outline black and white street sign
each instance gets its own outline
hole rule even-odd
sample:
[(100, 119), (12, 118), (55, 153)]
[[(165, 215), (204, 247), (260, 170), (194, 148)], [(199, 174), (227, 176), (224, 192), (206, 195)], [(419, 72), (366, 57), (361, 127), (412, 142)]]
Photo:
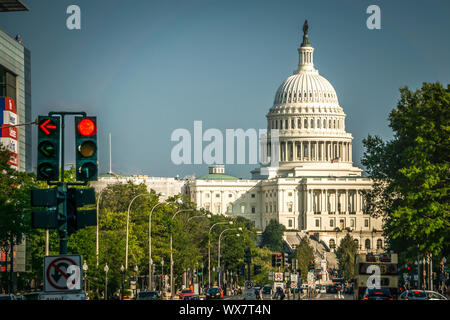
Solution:
[(283, 281), (283, 273), (275, 273), (274, 281)]
[(44, 292), (78, 292), (82, 290), (82, 267), (81, 269), (82, 259), (81, 255), (61, 255), (59, 256), (48, 256), (44, 257)]
[(246, 280), (245, 283), (245, 289), (252, 289), (253, 287), (253, 281), (251, 280)]

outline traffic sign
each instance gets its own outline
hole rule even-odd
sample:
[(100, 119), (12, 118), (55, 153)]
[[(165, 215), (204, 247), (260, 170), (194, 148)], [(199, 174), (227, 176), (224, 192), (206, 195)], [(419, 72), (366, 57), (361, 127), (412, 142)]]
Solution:
[(297, 282), (291, 282), (290, 287), (294, 289), (297, 288)]
[(58, 256), (44, 256), (44, 292), (64, 292), (68, 293), (81, 292), (82, 284), (82, 270), (81, 266), (83, 261), (81, 255), (62, 255)]
[(252, 280), (249, 280), (245, 281), (245, 288), (248, 289), (252, 289), (253, 287), (253, 282)]
[(290, 277), (291, 282), (293, 282), (297, 283), (298, 281), (298, 275), (293, 273), (292, 273)]
[(274, 281), (278, 282), (283, 281), (283, 273), (275, 273)]

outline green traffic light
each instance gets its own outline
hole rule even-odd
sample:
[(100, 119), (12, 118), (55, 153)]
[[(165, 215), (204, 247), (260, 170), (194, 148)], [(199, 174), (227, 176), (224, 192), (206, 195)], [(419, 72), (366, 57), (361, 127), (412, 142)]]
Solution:
[(79, 169), (79, 173), (82, 180), (86, 180), (90, 179), (96, 175), (97, 171), (97, 167), (94, 163), (90, 162), (86, 162), (88, 163), (84, 163)]
[(54, 144), (49, 141), (44, 141), (40, 143), (38, 148), (40, 153), (44, 155), (45, 157), (50, 158), (54, 157), (56, 152), (56, 148), (55, 148)]
[(43, 176), (47, 181), (54, 180), (57, 178), (57, 173), (54, 167), (49, 163), (43, 163), (38, 166), (38, 172), (42, 178)]

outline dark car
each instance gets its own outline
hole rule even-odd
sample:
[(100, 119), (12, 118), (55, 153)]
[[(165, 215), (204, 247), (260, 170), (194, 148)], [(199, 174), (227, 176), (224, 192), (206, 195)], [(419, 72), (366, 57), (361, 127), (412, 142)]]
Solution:
[(266, 294), (271, 295), (272, 293), (272, 287), (270, 286), (264, 286), (262, 292), (264, 294)]
[(0, 294), (0, 300), (16, 300), (15, 296), (12, 294)]
[(212, 287), (214, 288), (208, 288), (207, 292), (206, 293), (206, 298), (207, 300), (212, 299), (220, 299), (222, 298), (221, 289), (216, 287)]
[(390, 290), (385, 288), (379, 289), (369, 289), (367, 288), (365, 293), (363, 297), (363, 300), (393, 300), (392, 294), (391, 294)]
[(334, 285), (328, 285), (326, 289), (326, 293), (337, 293), (338, 291), (338, 287)]
[(159, 293), (156, 291), (143, 291), (139, 293), (137, 297), (137, 300), (161, 300)]
[(41, 294), (41, 292), (30, 292), (32, 293), (27, 293), (23, 295), (25, 301), (26, 300), (39, 300), (39, 298)]

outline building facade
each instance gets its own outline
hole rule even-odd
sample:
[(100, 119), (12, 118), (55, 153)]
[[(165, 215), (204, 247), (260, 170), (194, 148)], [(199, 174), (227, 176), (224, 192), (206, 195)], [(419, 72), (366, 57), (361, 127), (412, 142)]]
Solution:
[[(2, 124), (21, 124), (31, 122), (31, 68), (30, 51), (26, 48), (18, 41), (5, 32), (0, 29), (0, 98), (7, 98), (2, 100)], [(9, 130), (3, 129), (1, 137), (2, 143), (8, 147), (12, 153), (16, 155), (16, 163), (11, 164), (21, 171), (32, 171), (31, 143), (31, 126), (20, 126)], [(16, 134), (16, 140), (12, 135)]]
[[(382, 251), (385, 245), (382, 233), (382, 221), (369, 216), (365, 210), (363, 192), (371, 188), (372, 183), (369, 178), (362, 176), (362, 169), (354, 166), (352, 160), (352, 135), (345, 130), (346, 115), (339, 103), (337, 95), (332, 85), (314, 67), (314, 50), (309, 41), (307, 26), (305, 27), (302, 45), (298, 48), (299, 60), (297, 69), (280, 86), (276, 92), (273, 106), (266, 115), (269, 141), (271, 129), (278, 130), (278, 142), (267, 145), (268, 153), (277, 156), (278, 167), (261, 167), (252, 171), (253, 180), (243, 180), (225, 174), (224, 167), (220, 165), (211, 167), (209, 174), (189, 181), (189, 193), (192, 199), (198, 206), (209, 210), (213, 213), (234, 216), (243, 216), (251, 220), (256, 228), (264, 229), (272, 218), (285, 226), (290, 233), (298, 231), (311, 235), (331, 249), (336, 248), (348, 232), (357, 242), (361, 252), (374, 251)], [(274, 153), (270, 148), (277, 148)]]

